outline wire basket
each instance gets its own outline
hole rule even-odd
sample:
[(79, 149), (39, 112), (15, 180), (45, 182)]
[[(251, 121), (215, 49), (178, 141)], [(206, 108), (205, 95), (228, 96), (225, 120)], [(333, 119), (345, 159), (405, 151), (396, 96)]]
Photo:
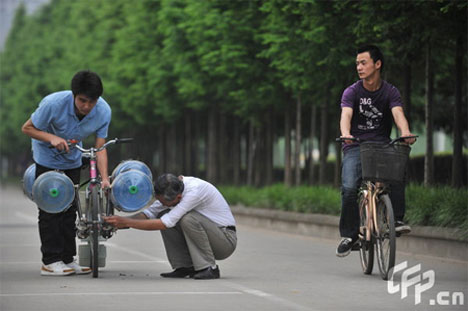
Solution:
[(379, 181), (384, 182), (400, 182), (404, 181), (406, 166), (408, 161), (411, 148), (409, 146), (401, 144), (393, 144), (391, 145), (383, 143), (365, 142), (360, 145), (360, 149), (362, 170), (362, 176), (363, 180)]

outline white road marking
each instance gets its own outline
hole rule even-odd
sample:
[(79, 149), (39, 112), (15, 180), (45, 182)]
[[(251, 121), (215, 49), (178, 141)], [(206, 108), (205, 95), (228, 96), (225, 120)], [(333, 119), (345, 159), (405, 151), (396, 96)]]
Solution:
[(141, 295), (139, 296), (146, 295), (237, 295), (243, 293), (238, 291), (210, 292), (198, 292), (186, 291), (184, 292), (102, 292), (98, 293), (94, 292), (62, 293), (30, 293), (8, 294), (0, 294), (0, 297), (34, 297), (41, 296), (45, 297), (56, 296), (104, 296), (119, 295), (117, 296), (126, 295), (134, 296)]
[(260, 290), (254, 289), (232, 282), (224, 281), (223, 283), (227, 286), (234, 289), (239, 290), (242, 292), (252, 295), (263, 298), (277, 304), (280, 304), (284, 306), (289, 310), (297, 310), (299, 311), (303, 310), (314, 311), (318, 311), (318, 309), (311, 308), (310, 306), (305, 307), (301, 305), (282, 298), (276, 296), (272, 294), (264, 292)]

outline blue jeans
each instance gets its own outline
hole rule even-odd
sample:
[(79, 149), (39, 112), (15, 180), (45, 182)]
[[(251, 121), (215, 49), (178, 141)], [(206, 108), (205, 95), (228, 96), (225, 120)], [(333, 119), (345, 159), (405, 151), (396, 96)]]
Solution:
[[(360, 156), (360, 147), (354, 147), (347, 150), (344, 154), (342, 162), (342, 186), (341, 190), (342, 204), (340, 221), (339, 226), (341, 237), (346, 237), (354, 239), (358, 238), (359, 224), (358, 191), (360, 185), (362, 181), (361, 163)], [(390, 197), (394, 212), (395, 220), (402, 221), (405, 213), (405, 182), (397, 183), (390, 183)]]

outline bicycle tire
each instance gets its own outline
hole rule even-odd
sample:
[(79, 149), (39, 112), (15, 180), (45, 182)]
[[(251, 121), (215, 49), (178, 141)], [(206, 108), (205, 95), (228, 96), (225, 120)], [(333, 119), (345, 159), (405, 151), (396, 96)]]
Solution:
[(368, 216), (366, 206), (367, 200), (361, 191), (358, 203), (359, 205), (360, 221), (360, 225), (359, 242), (360, 246), (359, 250), (361, 267), (362, 267), (363, 273), (368, 275), (372, 274), (374, 263), (374, 239), (372, 233), (370, 236), (370, 240), (366, 240), (366, 233), (367, 227), (366, 225)]
[(379, 233), (376, 238), (377, 252), (377, 260), (381, 276), (383, 280), (388, 280), (390, 276), (390, 272), (393, 268), (395, 264), (396, 248), (396, 238), (394, 216), (392, 205), (388, 194), (383, 194), (379, 199), (377, 203), (377, 221), (379, 228)]
[(91, 198), (90, 211), (92, 224), (91, 237), (90, 241), (91, 243), (91, 261), (92, 277), (97, 278), (99, 274), (99, 237), (100, 233), (98, 221), (98, 217), (100, 209), (100, 203), (98, 186), (94, 186), (91, 192)]

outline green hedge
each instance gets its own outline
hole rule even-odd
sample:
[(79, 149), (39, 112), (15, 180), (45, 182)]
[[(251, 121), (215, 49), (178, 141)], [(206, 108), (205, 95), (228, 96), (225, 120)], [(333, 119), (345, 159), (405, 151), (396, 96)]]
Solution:
[[(331, 187), (317, 186), (312, 187), (304, 186), (288, 188), (281, 184), (262, 188), (246, 187), (220, 186), (220, 190), (231, 205), (240, 204), (251, 207), (276, 209), (306, 213), (315, 213), (339, 215), (341, 208), (341, 199), (339, 189)], [(449, 227), (462, 229), (464, 236), (468, 236), (468, 208), (467, 203), (468, 189), (456, 189), (448, 187), (438, 187), (428, 188), (411, 183), (406, 190), (406, 201), (407, 207), (405, 220), (411, 225)]]

